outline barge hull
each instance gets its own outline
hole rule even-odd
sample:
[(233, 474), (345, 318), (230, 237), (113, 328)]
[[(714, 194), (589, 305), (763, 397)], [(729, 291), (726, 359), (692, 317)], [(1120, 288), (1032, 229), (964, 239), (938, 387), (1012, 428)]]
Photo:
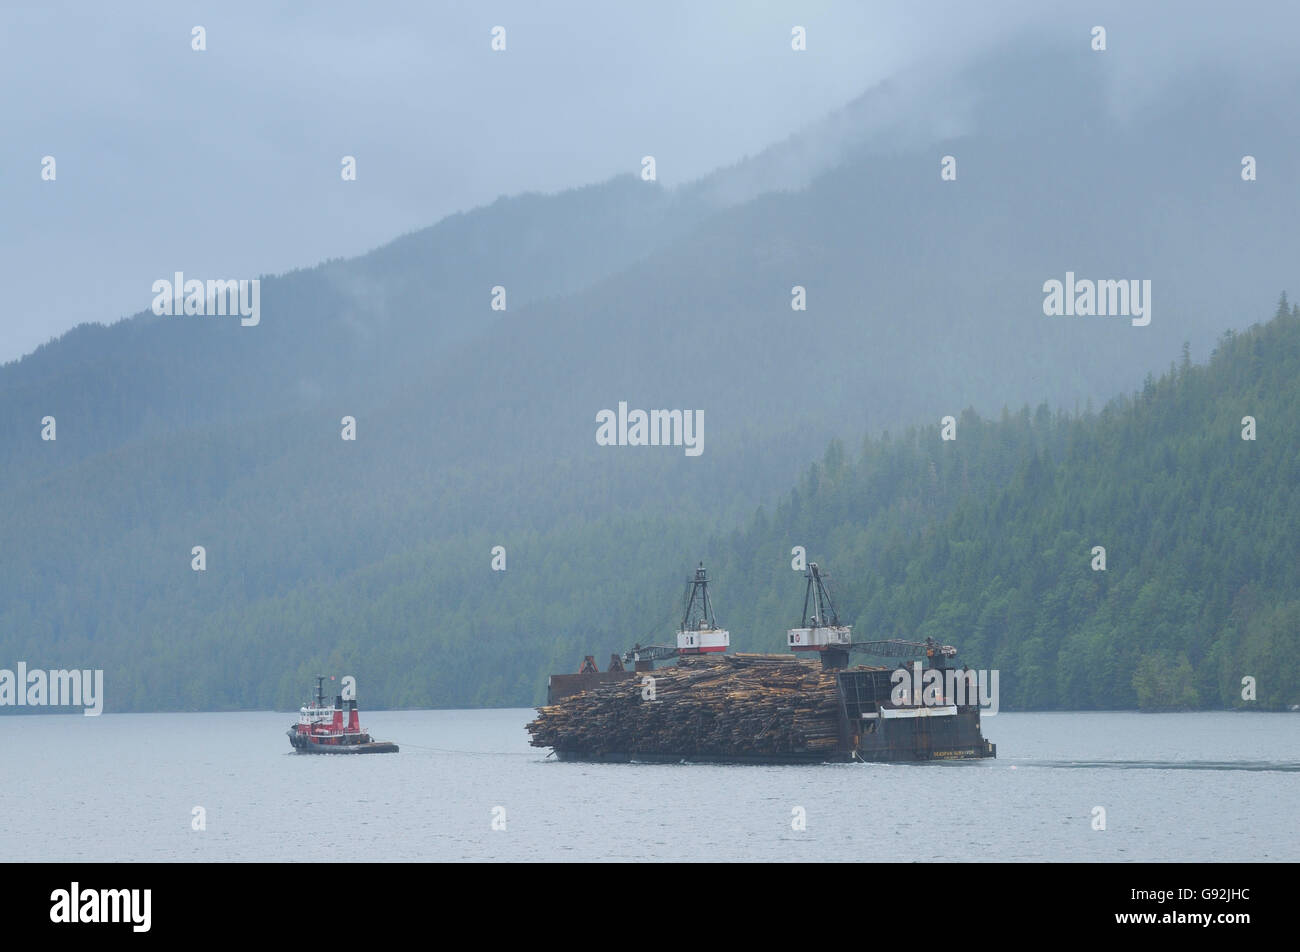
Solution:
[(988, 750), (975, 749), (935, 751), (923, 756), (904, 750), (883, 750), (872, 752), (831, 753), (803, 757), (783, 754), (730, 756), (675, 755), (651, 753), (601, 753), (555, 750), (556, 759), (566, 762), (611, 763), (750, 765), (800, 765), (860, 762), (869, 763), (922, 763), (985, 759), (996, 757), (996, 745), (990, 745)]
[(837, 747), (816, 751), (759, 753), (755, 752), (610, 752), (570, 749), (555, 749), (555, 756), (562, 761), (636, 763), (789, 764), (864, 762), (871, 763), (909, 763), (996, 758), (996, 746), (980, 736), (978, 711), (966, 708), (945, 716), (921, 717), (868, 722), (869, 733), (850, 735)]

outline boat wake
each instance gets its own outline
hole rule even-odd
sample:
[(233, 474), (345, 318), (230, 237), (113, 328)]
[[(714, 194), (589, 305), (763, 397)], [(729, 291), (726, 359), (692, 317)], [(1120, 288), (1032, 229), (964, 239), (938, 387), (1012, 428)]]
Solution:
[(1016, 761), (1009, 765), (1019, 767), (1041, 767), (1075, 769), (1099, 768), (1122, 769), (1189, 770), (1273, 772), (1300, 772), (1300, 762), (1287, 761), (1201, 761), (1115, 760), (1080, 760), (1076, 761)]

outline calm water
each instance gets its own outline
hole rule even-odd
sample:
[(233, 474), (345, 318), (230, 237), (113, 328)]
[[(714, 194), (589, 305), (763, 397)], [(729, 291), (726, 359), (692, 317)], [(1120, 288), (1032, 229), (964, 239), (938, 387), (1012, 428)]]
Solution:
[[(527, 710), (374, 712), (362, 717), (375, 736), (404, 745), (399, 755), (328, 757), (293, 755), (284, 733), (294, 715), (279, 713), (0, 717), (0, 860), (364, 860), (842, 860), (878, 863), (915, 860), (1272, 861), (1300, 859), (1300, 716), (1283, 714), (1001, 714), (984, 720), (985, 734), (999, 746), (997, 761), (924, 765), (835, 765), (794, 767), (560, 764), (526, 743)], [(206, 809), (206, 831), (190, 830), (193, 807)], [(1093, 807), (1106, 808), (1106, 831), (1091, 829)], [(792, 830), (793, 807), (806, 810), (806, 830)], [(505, 807), (505, 831), (491, 829), (495, 807)]]

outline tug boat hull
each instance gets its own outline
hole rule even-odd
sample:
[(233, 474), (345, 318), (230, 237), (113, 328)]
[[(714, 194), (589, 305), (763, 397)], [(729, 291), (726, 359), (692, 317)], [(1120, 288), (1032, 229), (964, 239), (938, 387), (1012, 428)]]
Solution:
[(288, 732), (291, 744), (298, 754), (347, 754), (392, 753), (399, 752), (399, 746), (395, 743), (370, 740), (359, 742), (349, 742), (331, 743), (316, 739), (300, 740), (301, 735), (292, 729)]
[(354, 697), (336, 696), (332, 704), (327, 705), (323, 687), (325, 676), (319, 676), (315, 701), (301, 709), (298, 722), (287, 731), (290, 744), (298, 754), (351, 754), (396, 753), (400, 749), (395, 743), (376, 741), (360, 727), (357, 703)]

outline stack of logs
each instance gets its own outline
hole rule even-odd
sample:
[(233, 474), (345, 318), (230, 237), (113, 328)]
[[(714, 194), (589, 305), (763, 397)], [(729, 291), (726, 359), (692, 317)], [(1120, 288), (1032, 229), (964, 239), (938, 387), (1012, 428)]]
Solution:
[[(540, 710), (538, 718), (528, 725), (532, 745), (586, 755), (645, 754), (697, 757), (739, 758), (776, 754), (812, 756), (833, 753), (839, 742), (839, 702), (834, 671), (824, 671), (817, 661), (802, 661), (790, 655), (732, 654), (681, 657), (675, 665), (575, 694)], [(653, 699), (643, 677), (653, 677)]]

